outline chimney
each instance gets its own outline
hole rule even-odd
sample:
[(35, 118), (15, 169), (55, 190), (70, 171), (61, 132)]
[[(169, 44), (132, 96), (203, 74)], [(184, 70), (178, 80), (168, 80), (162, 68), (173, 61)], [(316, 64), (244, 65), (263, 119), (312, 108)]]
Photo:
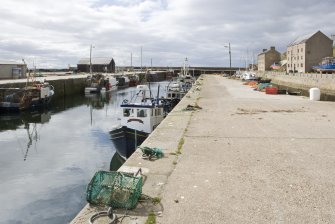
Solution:
[(263, 49), (263, 52), (266, 52), (267, 50), (268, 49)]
[(271, 45), (270, 50), (275, 50), (275, 48), (276, 47), (272, 46)]

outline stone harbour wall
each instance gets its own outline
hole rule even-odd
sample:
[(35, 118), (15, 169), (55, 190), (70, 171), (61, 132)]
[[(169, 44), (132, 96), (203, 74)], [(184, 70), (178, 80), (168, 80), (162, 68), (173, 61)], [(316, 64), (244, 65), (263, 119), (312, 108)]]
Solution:
[(273, 72), (258, 72), (257, 75), (261, 77), (271, 79), (271, 82), (278, 85), (285, 86), (302, 90), (307, 91), (311, 88), (316, 87), (320, 89), (322, 94), (335, 95), (335, 74), (329, 74), (307, 73), (295, 73)]

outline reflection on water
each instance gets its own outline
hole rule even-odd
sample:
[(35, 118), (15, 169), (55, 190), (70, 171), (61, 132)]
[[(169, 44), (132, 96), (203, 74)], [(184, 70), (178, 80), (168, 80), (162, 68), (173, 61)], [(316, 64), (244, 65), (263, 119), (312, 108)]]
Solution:
[(108, 170), (112, 171), (116, 171), (122, 166), (125, 161), (125, 158), (124, 158), (116, 151), (114, 154), (110, 163), (110, 169)]
[(86, 203), (85, 196), (86, 186), (96, 171), (100, 169), (107, 170), (112, 169), (116, 170), (124, 162), (122, 157), (115, 155), (115, 147), (110, 138), (109, 132), (120, 123), (120, 113), (119, 106), (124, 99), (128, 99), (135, 91), (134, 87), (123, 90), (112, 92), (105, 95), (83, 96), (72, 96), (57, 100), (53, 99), (50, 111), (29, 112), (18, 115), (0, 115), (0, 193), (1, 209), (0, 223), (69, 223)]
[(1, 125), (0, 126), (0, 131), (15, 130), (21, 127), (22, 129), (26, 130), (27, 142), (23, 143), (19, 141), (18, 143), (23, 153), (23, 160), (25, 161), (28, 156), (29, 150), (34, 144), (36, 150), (36, 145), (39, 139), (37, 128), (37, 123), (41, 123), (41, 124), (45, 123), (49, 121), (51, 117), (51, 111), (32, 111), (30, 112), (26, 112), (19, 114), (8, 114), (0, 116)]

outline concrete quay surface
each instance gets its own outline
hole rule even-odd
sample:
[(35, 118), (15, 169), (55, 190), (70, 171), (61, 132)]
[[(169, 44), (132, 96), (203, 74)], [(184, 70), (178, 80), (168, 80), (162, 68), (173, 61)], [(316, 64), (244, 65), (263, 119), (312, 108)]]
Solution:
[[(314, 102), (305, 97), (285, 95), (269, 95), (254, 91), (240, 82), (214, 75), (207, 75), (200, 78), (200, 85), (192, 89), (141, 146), (162, 147), (165, 153), (165, 158), (152, 161), (142, 159), (140, 151), (136, 151), (120, 169), (125, 171), (134, 170), (141, 167), (145, 176), (145, 181), (142, 192), (152, 198), (160, 199), (160, 203), (140, 202), (135, 210), (128, 211), (122, 223), (145, 223), (148, 215), (152, 212), (156, 215), (156, 223), (300, 223), (335, 223), (335, 104), (331, 102)], [(87, 205), (71, 223), (87, 223), (88, 218), (98, 209)], [(199, 105), (202, 109), (194, 111), (183, 111), (188, 104)], [(126, 211), (116, 210), (117, 215), (122, 216)]]

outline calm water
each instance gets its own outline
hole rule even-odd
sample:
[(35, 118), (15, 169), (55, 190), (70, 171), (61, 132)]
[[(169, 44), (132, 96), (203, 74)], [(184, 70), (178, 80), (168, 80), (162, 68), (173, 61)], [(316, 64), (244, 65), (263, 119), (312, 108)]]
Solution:
[[(52, 100), (52, 110), (41, 113), (31, 113), (14, 116), (6, 116), (0, 115), (0, 214), (0, 223), (58, 223), (69, 223), (86, 203), (85, 198), (86, 186), (96, 171), (100, 169), (109, 170), (111, 160), (115, 152), (114, 146), (110, 139), (109, 132), (114, 127), (120, 124), (120, 113), (119, 106), (123, 99), (128, 99), (136, 93), (135, 87), (109, 93), (104, 96), (94, 96), (90, 97), (80, 96), (67, 97), (61, 100)], [(157, 84), (153, 84), (152, 89), (157, 91)], [(167, 83), (161, 83), (161, 91)], [(163, 90), (160, 95), (164, 95)]]

